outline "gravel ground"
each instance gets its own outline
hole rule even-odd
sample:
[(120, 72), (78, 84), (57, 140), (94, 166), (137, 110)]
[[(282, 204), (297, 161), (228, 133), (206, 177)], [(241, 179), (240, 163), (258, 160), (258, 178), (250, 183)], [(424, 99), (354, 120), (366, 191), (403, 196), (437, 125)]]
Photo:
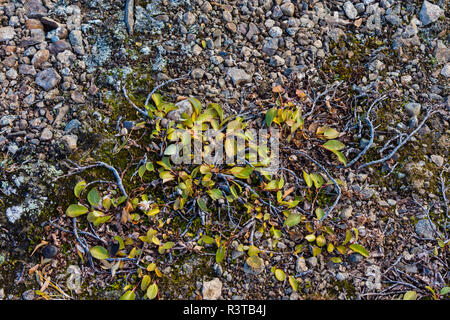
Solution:
[[(189, 256), (182, 266), (169, 265), (161, 271), (168, 277), (160, 285), (161, 298), (180, 299), (393, 299), (412, 289), (421, 297), (431, 297), (426, 285), (438, 291), (449, 283), (447, 229), (448, 205), (445, 194), (448, 179), (450, 50), (448, 3), (444, 1), (418, 1), (366, 0), (361, 1), (239, 0), (206, 1), (182, 0), (135, 1), (132, 19), (124, 19), (125, 1), (0, 0), (0, 198), (0, 299), (39, 299), (35, 291), (43, 286), (24, 271), (38, 264), (43, 252), (30, 255), (43, 238), (57, 249), (41, 272), (78, 297), (115, 299), (121, 296), (123, 288), (114, 287), (112, 279), (93, 279), (94, 287), (71, 288), (65, 278), (81, 273), (87, 279), (93, 275), (77, 256), (73, 236), (56, 229), (39, 227), (39, 223), (56, 217), (64, 228), (72, 223), (62, 219), (58, 207), (67, 205), (71, 200), (62, 200), (73, 187), (54, 179), (68, 171), (61, 160), (101, 160), (105, 148), (132, 123), (140, 120), (120, 91), (124, 82), (136, 103), (142, 105), (151, 88), (170, 79), (186, 77), (163, 88), (167, 97), (196, 96), (202, 101), (220, 103), (228, 114), (243, 112), (262, 113), (273, 101), (272, 89), (281, 85), (292, 98), (298, 88), (307, 94), (310, 102), (302, 105), (303, 113), (337, 127), (345, 133), (347, 158), (352, 159), (371, 141), (363, 118), (357, 121), (354, 115), (364, 110), (360, 98), (388, 92), (388, 101), (376, 111), (373, 120), (375, 133), (373, 145), (358, 163), (362, 164), (386, 155), (416, 128), (421, 128), (393, 157), (379, 165), (359, 169), (355, 166), (348, 170), (333, 168), (334, 175), (344, 182), (343, 196), (334, 213), (336, 227), (342, 229), (356, 228), (365, 246), (372, 253), (368, 259), (354, 252), (340, 264), (332, 263), (322, 255), (314, 257), (308, 252), (297, 255), (291, 254), (299, 236), (292, 235), (274, 245), (256, 231), (254, 237), (260, 248), (276, 252), (261, 270), (250, 269), (234, 241), (225, 262), (218, 266), (210, 256)], [(278, 282), (271, 271), (272, 266), (282, 266), (286, 273), (296, 275), (302, 290), (293, 291), (287, 280)], [(443, 106), (442, 111), (420, 124), (433, 104)], [(170, 280), (176, 270), (178, 281)]]

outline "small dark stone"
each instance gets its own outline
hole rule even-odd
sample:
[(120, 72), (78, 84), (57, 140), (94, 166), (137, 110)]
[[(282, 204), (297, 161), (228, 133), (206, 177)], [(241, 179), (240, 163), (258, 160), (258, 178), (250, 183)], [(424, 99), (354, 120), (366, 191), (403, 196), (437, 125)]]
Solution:
[(111, 257), (114, 257), (116, 255), (120, 248), (120, 245), (118, 241), (111, 241), (108, 245), (108, 251)]
[(348, 257), (350, 263), (358, 264), (359, 263), (363, 260), (363, 256), (358, 253), (352, 253), (349, 257), (349, 259)]
[(123, 127), (127, 129), (127, 130), (131, 130), (135, 125), (135, 122), (134, 121), (130, 121), (126, 120), (127, 121), (123, 121)]
[(44, 258), (51, 259), (57, 255), (58, 251), (57, 247), (56, 247), (52, 245), (48, 245), (44, 247), (42, 251), (42, 255)]

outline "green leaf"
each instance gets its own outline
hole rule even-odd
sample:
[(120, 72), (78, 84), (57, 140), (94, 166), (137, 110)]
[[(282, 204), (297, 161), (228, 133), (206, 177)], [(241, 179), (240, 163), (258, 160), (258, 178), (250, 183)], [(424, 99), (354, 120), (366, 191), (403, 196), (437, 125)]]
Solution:
[(255, 247), (257, 246), (252, 245), (248, 250), (248, 254), (249, 256), (253, 256), (257, 255), (260, 251), (259, 248)]
[(164, 154), (164, 155), (171, 156), (176, 154), (177, 152), (177, 146), (176, 144), (172, 144), (170, 145), (165, 149)]
[(218, 200), (223, 198), (223, 194), (221, 190), (219, 189), (213, 189), (209, 191), (208, 192), (210, 196), (213, 200)]
[(316, 242), (319, 247), (321, 247), (325, 245), (326, 244), (326, 240), (324, 236), (323, 235), (319, 235), (316, 239)]
[(440, 295), (443, 296), (449, 293), (450, 291), (450, 287), (445, 287), (440, 290)]
[(217, 113), (219, 115), (220, 121), (223, 121), (223, 116), (224, 114), (222, 109), (220, 105), (216, 103), (212, 103), (208, 105), (210, 106), (209, 107), (214, 109)]
[(334, 257), (330, 259), (332, 260), (331, 261), (334, 263), (339, 264), (337, 263), (342, 263), (342, 259), (339, 257)]
[(95, 247), (91, 247), (89, 251), (92, 256), (97, 259), (100, 260), (108, 259), (109, 258), (109, 254), (106, 248), (105, 248), (101, 246), (93, 246)]
[(142, 280), (141, 283), (141, 290), (144, 291), (147, 289), (150, 284), (151, 281), (151, 277), (149, 275), (145, 275)]
[(148, 162), (145, 164), (146, 170), (150, 171), (154, 171), (154, 166), (152, 162)]
[(168, 171), (161, 171), (159, 175), (160, 177), (163, 181), (163, 183), (173, 180), (175, 176)]
[(203, 235), (200, 239), (206, 244), (213, 244), (215, 241), (212, 237), (205, 235)]
[(86, 181), (82, 180), (83, 181), (79, 181), (75, 186), (74, 189), (74, 193), (77, 198), (79, 197), (82, 191), (85, 187), (86, 185)]
[(259, 269), (263, 267), (264, 263), (264, 262), (261, 258), (256, 255), (252, 256), (250, 256), (246, 261), (249, 266), (255, 269)]
[(303, 176), (308, 188), (311, 188), (313, 184), (313, 182), (310, 175), (304, 171), (303, 172)]
[(205, 212), (209, 212), (208, 207), (207, 209), (206, 203), (202, 198), (198, 198), (197, 201), (197, 203), (200, 209)]
[(100, 195), (97, 189), (96, 188), (92, 188), (89, 192), (87, 198), (89, 203), (93, 206), (98, 206), (98, 205), (100, 201)]
[(191, 97), (187, 99), (189, 100), (189, 101), (193, 107), (195, 112), (197, 115), (200, 114), (201, 110), (201, 104), (199, 100), (195, 98)]
[(158, 287), (156, 283), (150, 285), (147, 290), (146, 295), (147, 293), (147, 298), (150, 300), (154, 299), (157, 296), (158, 292)]
[(360, 253), (362, 256), (366, 257), (366, 258), (370, 256), (369, 252), (362, 246), (358, 244), (353, 244), (349, 246), (349, 248), (356, 252)]
[(300, 223), (301, 219), (301, 215), (299, 214), (297, 214), (291, 213), (286, 219), (283, 226), (292, 227)]
[(174, 242), (168, 242), (164, 243), (161, 247), (162, 250), (167, 250), (172, 248), (175, 244)]
[(288, 279), (289, 279), (289, 282), (293, 290), (293, 291), (297, 291), (298, 289), (298, 282), (294, 277), (290, 275)]
[(322, 188), (321, 187), (324, 183), (324, 181), (321, 175), (317, 173), (312, 173), (310, 176), (313, 182), (316, 189)]
[(224, 259), (226, 252), (226, 248), (222, 245), (220, 246), (219, 246), (216, 252), (216, 261), (219, 265), (223, 260)]
[(416, 300), (417, 298), (417, 294), (416, 292), (411, 290), (411, 291), (406, 292), (404, 295), (403, 300)]
[(250, 176), (254, 169), (253, 167), (247, 166), (245, 167), (234, 167), (228, 171), (236, 177), (240, 179), (246, 179)]
[(341, 244), (343, 245), (347, 244), (351, 239), (352, 238), (352, 234), (351, 234), (350, 230), (346, 230), (346, 237), (343, 243)]
[(127, 291), (121, 296), (119, 300), (135, 300), (135, 295), (134, 291), (130, 290)]
[(339, 132), (336, 130), (332, 128), (326, 127), (323, 133), (323, 134), (326, 139), (334, 139), (338, 137), (339, 136)]
[(273, 108), (269, 110), (266, 113), (265, 117), (265, 121), (267, 126), (270, 127), (271, 124), (277, 113), (277, 108)]
[(345, 145), (339, 141), (337, 140), (329, 140), (322, 146), (325, 148), (331, 151), (337, 151), (342, 149), (345, 148)]
[(153, 93), (151, 97), (154, 102), (156, 107), (158, 107), (162, 102), (162, 98), (161, 94), (157, 93)]
[(85, 214), (89, 211), (85, 206), (76, 204), (72, 204), (67, 208), (66, 213), (69, 217), (76, 217)]
[(324, 210), (321, 208), (316, 208), (315, 212), (316, 214), (317, 219), (320, 220), (325, 216)]
[(334, 150), (331, 151), (337, 156), (338, 160), (346, 166), (347, 164), (347, 160), (345, 156), (342, 152)]
[(147, 166), (144, 165), (140, 166), (140, 167), (138, 171), (138, 174), (140, 178), (142, 178), (146, 171), (146, 167)]
[(279, 269), (276, 269), (275, 272), (275, 277), (280, 281), (284, 281), (286, 277), (286, 276), (283, 270)]

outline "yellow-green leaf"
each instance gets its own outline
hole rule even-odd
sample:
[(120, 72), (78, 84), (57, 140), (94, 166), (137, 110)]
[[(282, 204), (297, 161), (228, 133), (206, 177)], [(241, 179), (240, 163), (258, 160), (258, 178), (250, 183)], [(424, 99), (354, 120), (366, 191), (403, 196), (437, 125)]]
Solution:
[(97, 259), (100, 260), (108, 259), (109, 258), (109, 254), (106, 248), (105, 248), (101, 246), (93, 246), (95, 247), (91, 247), (89, 251), (92, 256)]
[(150, 300), (154, 299), (157, 296), (158, 292), (158, 287), (156, 283), (150, 285), (147, 290), (146, 295), (147, 293), (147, 298)]
[(286, 276), (283, 270), (279, 269), (276, 269), (275, 272), (275, 277), (280, 281), (284, 281), (286, 277)]
[(67, 208), (66, 213), (69, 217), (76, 217), (85, 214), (89, 211), (85, 206), (76, 204), (72, 204)]
[(120, 298), (120, 300), (135, 300), (135, 295), (134, 291), (130, 290), (126, 291)]
[(352, 244), (348, 247), (352, 250), (361, 254), (361, 255), (365, 257), (369, 257), (370, 255), (368, 251), (362, 246), (358, 244)]
[(406, 292), (404, 295), (403, 300), (416, 300), (417, 298), (417, 293), (414, 291), (413, 290)]
[(276, 115), (278, 110), (276, 108), (272, 108), (266, 112), (265, 121), (267, 126), (270, 127), (271, 124)]

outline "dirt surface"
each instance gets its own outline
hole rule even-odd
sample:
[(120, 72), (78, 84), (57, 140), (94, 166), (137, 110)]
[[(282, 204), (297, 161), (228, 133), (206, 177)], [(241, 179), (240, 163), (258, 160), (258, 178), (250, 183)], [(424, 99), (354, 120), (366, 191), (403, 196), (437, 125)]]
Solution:
[[(0, 299), (118, 299), (132, 289), (137, 299), (150, 298), (149, 283), (157, 285), (159, 299), (402, 299), (414, 296), (419, 299), (445, 299), (449, 281), (448, 258), (448, 181), (450, 49), (448, 3), (444, 1), (406, 1), (242, 0), (204, 1), (200, 0), (104, 1), (0, 0)], [(284, 201), (300, 200), (298, 205), (288, 210), (277, 198), (276, 192), (268, 192), (255, 174), (240, 181), (242, 189), (230, 205), (226, 197), (213, 202), (206, 191), (190, 197), (184, 210), (176, 210), (177, 183), (162, 181), (156, 169), (167, 142), (154, 133), (160, 122), (136, 110), (144, 110), (148, 94), (155, 88), (166, 102), (177, 102), (195, 96), (205, 108), (209, 103), (218, 103), (226, 116), (233, 115), (251, 128), (267, 128), (267, 114), (270, 109), (299, 110), (304, 123), (294, 135), (283, 123), (271, 125), (281, 130), (281, 168), (273, 179), (283, 179)], [(69, 205), (79, 203), (88, 206), (87, 193), (95, 186), (101, 197), (118, 201), (125, 192), (129, 198), (106, 209), (104, 202), (95, 208), (110, 215), (110, 220), (95, 227), (84, 215), (73, 219), (66, 214)], [(347, 160), (345, 167), (331, 151), (321, 147), (327, 139), (317, 131), (322, 127), (334, 128), (338, 134), (335, 138), (346, 146), (340, 151)], [(302, 172), (321, 175), (324, 186), (309, 186)], [(90, 249), (99, 246), (106, 248), (108, 258), (97, 259)], [(82, 179), (89, 185), (79, 198), (74, 195), (74, 188)], [(301, 222), (290, 228), (285, 225), (289, 214), (301, 215)], [(139, 167), (152, 162), (156, 168), (139, 177)], [(154, 229), (159, 242), (140, 239)], [(250, 258), (255, 250), (263, 265), (256, 267)], [(148, 215), (147, 203), (161, 211), (154, 216)], [(319, 222), (318, 207), (331, 214)], [(206, 199), (208, 210), (199, 209), (198, 198)], [(217, 257), (220, 245), (227, 250), (223, 259)], [(160, 246), (170, 242), (175, 245), (161, 253)], [(191, 174), (193, 166), (179, 169)], [(221, 186), (220, 175), (212, 175)]]

